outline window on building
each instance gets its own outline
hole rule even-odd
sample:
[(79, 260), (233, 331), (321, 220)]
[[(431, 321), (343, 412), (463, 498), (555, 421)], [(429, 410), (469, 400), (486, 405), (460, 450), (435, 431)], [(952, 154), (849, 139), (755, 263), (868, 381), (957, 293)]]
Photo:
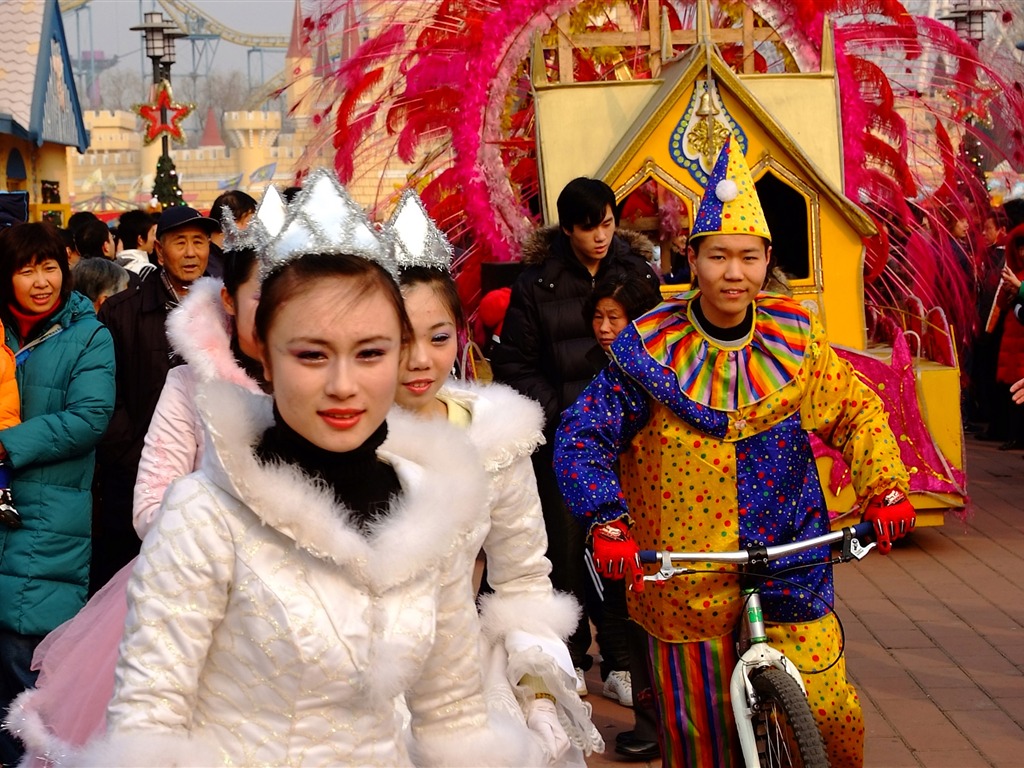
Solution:
[(27, 175), (26, 169), (23, 157), (18, 149), (12, 148), (8, 156), (6, 167), (7, 191), (21, 191), (26, 189)]
[(777, 265), (789, 276), (796, 279), (805, 279), (811, 276), (811, 257), (809, 223), (809, 203), (803, 195), (769, 169), (754, 183), (764, 211), (769, 230), (772, 235), (773, 255)]

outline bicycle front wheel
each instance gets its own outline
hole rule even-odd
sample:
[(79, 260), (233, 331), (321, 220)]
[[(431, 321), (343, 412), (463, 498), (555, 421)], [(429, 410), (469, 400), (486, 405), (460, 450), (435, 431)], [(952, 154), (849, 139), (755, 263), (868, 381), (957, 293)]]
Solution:
[(766, 667), (751, 674), (751, 683), (758, 698), (753, 714), (755, 741), (762, 768), (828, 768), (829, 763), (823, 740), (804, 693), (794, 679), (782, 670), (772, 667)]

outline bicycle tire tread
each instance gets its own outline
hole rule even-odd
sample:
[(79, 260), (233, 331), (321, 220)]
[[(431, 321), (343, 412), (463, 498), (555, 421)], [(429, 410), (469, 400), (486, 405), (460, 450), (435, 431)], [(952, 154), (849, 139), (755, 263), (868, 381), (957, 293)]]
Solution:
[[(751, 683), (760, 698), (764, 701), (775, 701), (784, 713), (789, 723), (804, 768), (829, 768), (829, 762), (821, 734), (810, 708), (805, 695), (795, 680), (782, 670), (772, 667), (767, 667), (754, 673), (751, 677)], [(765, 765), (763, 751), (759, 745), (761, 764)]]

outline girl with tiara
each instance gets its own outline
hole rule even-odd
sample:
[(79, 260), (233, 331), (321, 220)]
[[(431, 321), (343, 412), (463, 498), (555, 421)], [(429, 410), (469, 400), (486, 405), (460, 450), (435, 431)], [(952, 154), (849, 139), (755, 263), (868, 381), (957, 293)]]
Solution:
[(571, 596), (553, 592), (549, 577), (550, 564), (545, 556), (547, 538), (530, 457), (542, 438), (543, 414), (538, 404), (499, 384), (480, 386), (455, 381), (449, 377), (458, 354), (458, 336), (465, 326), (460, 300), (449, 270), (451, 250), (447, 240), (428, 217), (418, 197), (410, 191), (403, 196), (388, 226), (395, 239), (401, 286), (413, 333), (396, 398), (398, 404), (434, 424), (447, 422), (460, 428), (478, 451), (489, 477), (484, 517), (472, 532), (468, 547), (474, 554), (482, 547), (486, 555), (488, 585), (492, 591), (481, 599), (480, 620), (484, 636), (485, 679), (490, 709), (523, 720), (542, 737), (549, 759), (558, 764), (583, 764), (583, 754), (603, 750), (603, 741), (590, 720), (590, 709), (576, 693), (575, 671), (564, 641), (578, 622), (578, 608)]
[[(198, 385), (215, 380), (231, 381), (257, 394), (266, 386), (253, 329), (260, 282), (259, 265), (252, 235), (261, 231), (266, 241), (266, 229), (239, 230), (228, 220), (223, 279), (203, 278), (195, 282), (187, 297), (168, 315), (167, 330), (173, 349), (186, 363), (170, 370), (146, 436), (135, 489), (133, 515), (136, 532), (142, 540), (153, 523), (168, 485), (199, 467), (204, 447), (204, 431), (195, 400)], [(101, 588), (77, 615), (46, 636), (33, 655), (33, 669), (39, 669), (38, 685), (18, 697), (8, 717), (8, 727), (26, 744), (29, 765), (35, 758), (56, 762), (104, 731), (106, 708), (112, 694), (117, 653), (125, 624), (127, 583), (134, 559)], [(271, 187), (261, 209), (265, 217), (276, 205), (279, 217), (284, 205)]]
[[(537, 741), (524, 727), (489, 716), (482, 693), (476, 609), (465, 585), (471, 535), (483, 522), (488, 479), (477, 454), (451, 429), (390, 412), (410, 327), (395, 281), (392, 251), (329, 172), (314, 172), (261, 255), (264, 275), (254, 328), (272, 399), (223, 381), (201, 384), (197, 398), (208, 442), (200, 470), (171, 485), (128, 583), (128, 613), (104, 737), (90, 743), (72, 761), (84, 765), (538, 765), (544, 760)], [(407, 733), (396, 703), (404, 698), (411, 720)]]

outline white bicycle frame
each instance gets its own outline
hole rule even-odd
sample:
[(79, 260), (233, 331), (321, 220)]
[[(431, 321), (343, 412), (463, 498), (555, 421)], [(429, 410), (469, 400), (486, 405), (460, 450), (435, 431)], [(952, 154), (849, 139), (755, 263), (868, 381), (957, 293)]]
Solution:
[(780, 651), (769, 644), (765, 630), (759, 594), (751, 591), (746, 600), (747, 624), (751, 631), (751, 646), (743, 653), (733, 671), (730, 684), (731, 702), (742, 752), (746, 768), (759, 768), (760, 764), (756, 746), (753, 719), (758, 698), (749, 679), (753, 671), (770, 666), (785, 672), (797, 682), (802, 692), (806, 695), (806, 688), (798, 670)]
[[(733, 670), (730, 683), (730, 694), (737, 730), (746, 768), (759, 768), (760, 764), (756, 746), (753, 719), (759, 698), (750, 681), (753, 672), (769, 666), (780, 669), (794, 679), (806, 696), (806, 688), (799, 671), (780, 651), (770, 645), (765, 626), (759, 591), (755, 588), (745, 590), (745, 620), (751, 646), (742, 655)], [(640, 553), (641, 561), (649, 563), (660, 562), (661, 566), (657, 574), (643, 576), (645, 581), (660, 582), (691, 570), (680, 563), (729, 563), (744, 566), (749, 564), (762, 565), (790, 554), (842, 541), (840, 560), (861, 559), (876, 545), (872, 542), (864, 546), (859, 540), (872, 531), (872, 523), (861, 523), (831, 533), (803, 541), (769, 547), (756, 547), (736, 552), (675, 552), (646, 550)]]

